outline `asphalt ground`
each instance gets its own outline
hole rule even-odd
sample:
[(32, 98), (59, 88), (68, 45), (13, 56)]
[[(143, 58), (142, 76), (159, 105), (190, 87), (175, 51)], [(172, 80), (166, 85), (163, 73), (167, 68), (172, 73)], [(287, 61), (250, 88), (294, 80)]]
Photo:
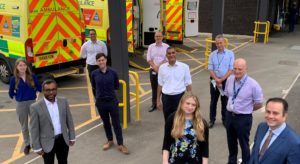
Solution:
[[(130, 70), (138, 72), (140, 77), (141, 121), (135, 122), (135, 107), (134, 98), (131, 96), (131, 121), (123, 132), (125, 145), (127, 145), (131, 153), (130, 155), (122, 155), (115, 147), (107, 151), (102, 151), (102, 146), (106, 141), (103, 127), (93, 104), (93, 99), (90, 90), (89, 84), (85, 74), (69, 76), (63, 78), (57, 79), (59, 88), (58, 94), (68, 98), (76, 128), (76, 133), (77, 137), (75, 146), (70, 148), (69, 159), (69, 163), (82, 164), (104, 163), (115, 164), (119, 163), (130, 164), (142, 163), (146, 164), (161, 163), (161, 151), (164, 129), (163, 112), (157, 111), (150, 113), (148, 111), (151, 105), (151, 93), (148, 72), (130, 68)], [(227, 36), (229, 43), (229, 49), (233, 49), (237, 57), (244, 57), (248, 62), (248, 74), (257, 80), (261, 85), (263, 89), (265, 99), (276, 96), (282, 97), (286, 97), (290, 104), (291, 119), (289, 121), (292, 127), (298, 128), (299, 134), (299, 120), (295, 112), (299, 103), (299, 91), (300, 83), (298, 79), (299, 70), (300, 66), (298, 62), (300, 58), (298, 47), (300, 47), (300, 32), (292, 33), (278, 33), (272, 36), (268, 44), (257, 43), (255, 44), (249, 41), (253, 38), (242, 36)], [(15, 101), (9, 99), (7, 93), (8, 85), (0, 83), (0, 119), (2, 123), (0, 127), (0, 163), (42, 163), (42, 159), (34, 153), (24, 156), (22, 152), (24, 146), (15, 110)], [(186, 63), (190, 66), (193, 82), (193, 92), (200, 97), (201, 109), (205, 119), (209, 120), (209, 73), (204, 67), (204, 55), (205, 35), (202, 35), (184, 40), (184, 44), (194, 49), (192, 52), (179, 52), (177, 59)], [(228, 154), (225, 129), (223, 128), (220, 117), (220, 111), (219, 108), (215, 127), (209, 131), (210, 153), (209, 162), (213, 164), (219, 164), (226, 163)], [(254, 113), (254, 119), (250, 139), (252, 143), (257, 124), (263, 120), (263, 109)], [(131, 76), (130, 87), (134, 93), (135, 86)]]

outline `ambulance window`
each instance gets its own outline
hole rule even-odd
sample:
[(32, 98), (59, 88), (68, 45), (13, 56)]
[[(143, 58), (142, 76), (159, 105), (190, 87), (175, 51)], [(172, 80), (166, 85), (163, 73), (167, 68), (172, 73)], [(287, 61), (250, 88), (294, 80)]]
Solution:
[(197, 8), (197, 2), (188, 2), (187, 5), (187, 10), (196, 10)]

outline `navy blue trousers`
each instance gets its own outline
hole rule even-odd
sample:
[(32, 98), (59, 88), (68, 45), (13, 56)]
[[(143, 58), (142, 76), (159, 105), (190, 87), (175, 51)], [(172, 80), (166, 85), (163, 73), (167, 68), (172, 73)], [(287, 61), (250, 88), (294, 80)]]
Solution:
[(98, 110), (100, 116), (103, 122), (105, 133), (108, 140), (111, 141), (113, 140), (113, 136), (110, 119), (111, 118), (112, 123), (118, 146), (119, 145), (123, 145), (123, 141), (122, 130), (120, 122), (120, 117), (118, 103), (117, 99), (112, 99), (114, 100), (105, 100), (107, 101), (96, 100), (96, 106)]
[(245, 163), (249, 160), (250, 156), (249, 138), (252, 125), (252, 114), (235, 114), (231, 112), (227, 111), (226, 116), (226, 122), (227, 142), (229, 151), (228, 164), (237, 164), (238, 145), (238, 141), (239, 142), (242, 153), (242, 159), (243, 163)]

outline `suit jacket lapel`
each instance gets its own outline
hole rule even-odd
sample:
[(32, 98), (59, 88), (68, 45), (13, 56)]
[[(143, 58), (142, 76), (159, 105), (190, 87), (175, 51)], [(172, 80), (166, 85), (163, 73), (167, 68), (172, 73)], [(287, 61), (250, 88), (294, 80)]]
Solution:
[(274, 141), (266, 151), (264, 155), (261, 160), (261, 162), (270, 154), (272, 154), (272, 151), (276, 150), (276, 148), (277, 150), (279, 145), (280, 147), (280, 145), (284, 140), (287, 134), (287, 126), (282, 132)]
[(41, 108), (46, 115), (50, 122), (52, 126), (53, 126), (53, 125), (50, 114), (48, 110), (47, 106), (44, 99), (42, 99), (40, 103)]

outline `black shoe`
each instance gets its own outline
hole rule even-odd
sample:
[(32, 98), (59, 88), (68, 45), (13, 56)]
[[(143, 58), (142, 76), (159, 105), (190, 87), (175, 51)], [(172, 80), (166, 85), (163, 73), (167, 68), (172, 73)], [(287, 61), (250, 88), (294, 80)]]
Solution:
[(151, 107), (151, 109), (147, 112), (152, 112), (156, 110), (156, 107), (155, 106)]
[(209, 128), (213, 128), (214, 124), (214, 122), (210, 121), (209, 124)]
[(28, 146), (25, 146), (24, 151), (23, 151), (25, 155), (28, 155), (30, 151), (31, 148), (30, 145), (26, 145)]

